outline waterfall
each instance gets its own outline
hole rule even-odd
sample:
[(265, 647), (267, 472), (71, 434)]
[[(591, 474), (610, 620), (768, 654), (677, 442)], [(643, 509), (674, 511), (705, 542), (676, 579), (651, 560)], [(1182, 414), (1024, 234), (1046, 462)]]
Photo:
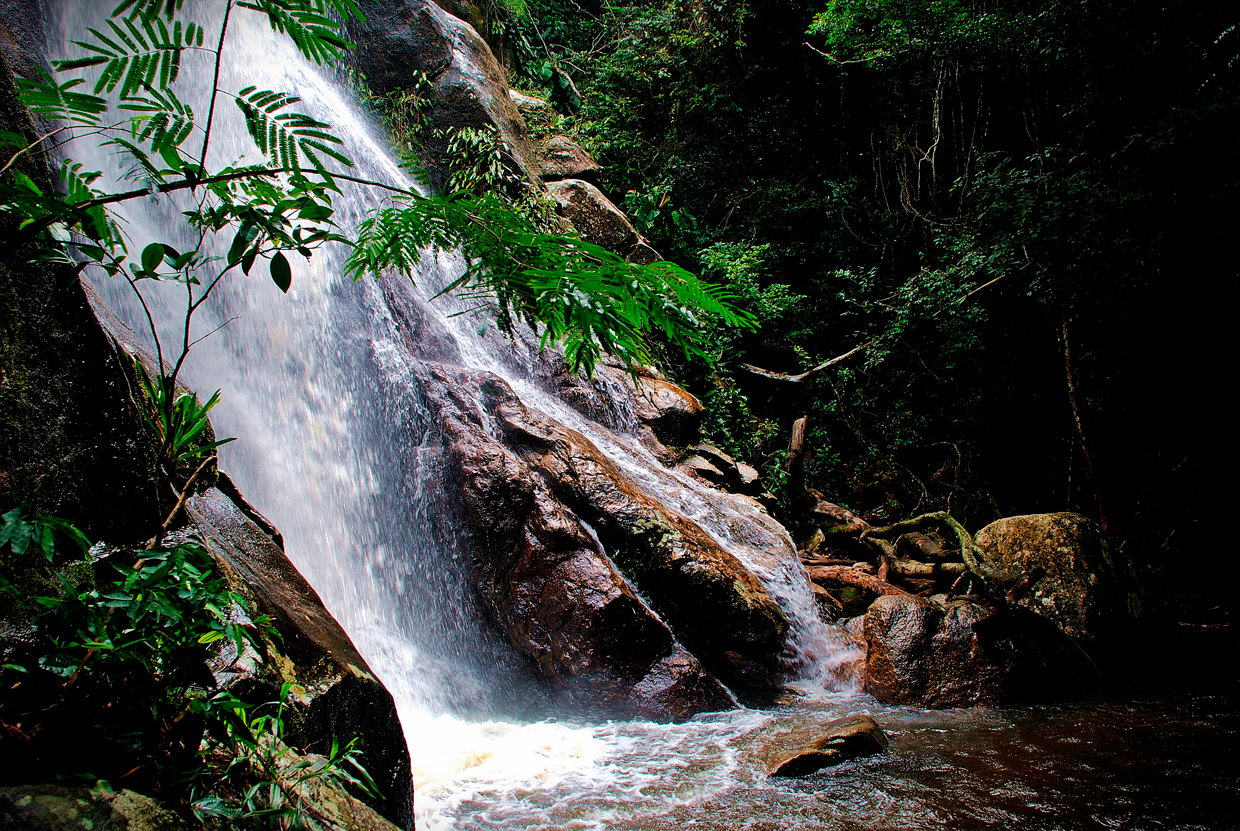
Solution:
[[(240, 438), (220, 449), (220, 462), (246, 496), (283, 531), (288, 556), (308, 579), (395, 698), (410, 743), (418, 784), (449, 781), (469, 768), (477, 781), (543, 783), (587, 776), (603, 757), (635, 751), (632, 737), (616, 729), (520, 722), (544, 711), (541, 688), (509, 646), (489, 630), (468, 578), (462, 535), (450, 520), (436, 425), (413, 379), (411, 354), (390, 304), (391, 292), (414, 292), (419, 303), (460, 272), (458, 257), (428, 256), (416, 288), (366, 279), (354, 284), (342, 276), (345, 251), (338, 246), (317, 251), (309, 262), (292, 256), (293, 286), (284, 296), (259, 265), (250, 276), (232, 272), (195, 318), (195, 337), (223, 327), (193, 349), (184, 380), (203, 394), (221, 388), (224, 398), (211, 417), (218, 435)], [(537, 383), (536, 356), (527, 342), (509, 343), (479, 316), (446, 317), (460, 308), (442, 299), (431, 306), (443, 319), (469, 365), (501, 375), (525, 402), (588, 437), (643, 490), (698, 524), (760, 577), (794, 623), (787, 660), (801, 669), (805, 691), (824, 695), (840, 688), (839, 668), (856, 658), (840, 634), (818, 621), (809, 587), (794, 557), (774, 558), (748, 543), (745, 524), (762, 520), (715, 492), (663, 466), (629, 434), (593, 423), (562, 403)], [(408, 185), (407, 178), (343, 94), (255, 13), (232, 17), (220, 87), (233, 90), (249, 85), (301, 95), (301, 110), (333, 125), (362, 177)], [(135, 252), (156, 239), (188, 251), (197, 243), (178, 218), (193, 196), (127, 202), (116, 209)], [(48, 51), (53, 58), (80, 52), (72, 43), (89, 25), (100, 29), (113, 4), (61, 0), (49, 18)], [(258, 157), (235, 106), (221, 96), (212, 135), (210, 166)], [(674, 746), (696, 735), (703, 745), (750, 728), (762, 718), (752, 714), (664, 731), (653, 746)], [(187, 52), (178, 91), (203, 118), (212, 76), (212, 55)], [(160, 332), (172, 343), (184, 314), (182, 288), (144, 284)], [(131, 289), (121, 278), (96, 279), (100, 294), (140, 337), (148, 335), (145, 319)], [(79, 141), (68, 150), (74, 159), (104, 173), (101, 187), (122, 187), (121, 165), (110, 149)], [(347, 229), (361, 220), (376, 198), (354, 185), (336, 199), (337, 221)], [(472, 786), (461, 786), (437, 801), (418, 800), (419, 816), (469, 802)], [(223, 8), (217, 3), (189, 4), (185, 16), (217, 32)], [(718, 787), (734, 762), (726, 761), (702, 788)], [(212, 253), (224, 255), (228, 240), (220, 240)]]

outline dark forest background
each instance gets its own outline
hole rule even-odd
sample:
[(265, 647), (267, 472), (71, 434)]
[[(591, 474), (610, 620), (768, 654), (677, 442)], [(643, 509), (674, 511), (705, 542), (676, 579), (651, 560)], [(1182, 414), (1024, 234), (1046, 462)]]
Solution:
[[(712, 441), (762, 469), (779, 494), (782, 459), (793, 419), (810, 416), (809, 485), (871, 519), (947, 509), (974, 531), (999, 516), (1072, 509), (1101, 520), (1149, 585), (1197, 576), (1201, 553), (1220, 544), (1214, 528), (1231, 481), (1231, 324), (1237, 230), (1240, 40), (1234, 6), (1191, 2), (818, 0), (650, 0), (613, 4), (583, 0), (507, 0), (482, 4), (487, 36), (521, 87), (552, 99), (554, 129), (570, 133), (605, 166), (601, 184), (663, 255), (731, 287), (763, 323), (755, 334), (714, 331), (709, 359), (686, 362), (666, 350), (666, 369), (707, 404)], [(781, 373), (800, 373), (864, 344), (870, 346), (799, 383), (771, 380), (743, 369), (743, 362)]]

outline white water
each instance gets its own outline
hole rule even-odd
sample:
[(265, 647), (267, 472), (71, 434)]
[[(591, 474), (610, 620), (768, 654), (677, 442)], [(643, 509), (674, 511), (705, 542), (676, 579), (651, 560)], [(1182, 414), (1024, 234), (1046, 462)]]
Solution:
[[(258, 264), (251, 275), (232, 274), (195, 319), (195, 336), (226, 326), (194, 349), (184, 377), (199, 391), (224, 390), (213, 420), (218, 434), (240, 438), (221, 449), (221, 462), (250, 500), (283, 530), (288, 555), (312, 584), (396, 699), (413, 760), (419, 828), (486, 827), (607, 828), (703, 801), (755, 774), (738, 749), (773, 718), (751, 710), (708, 716), (677, 726), (636, 722), (578, 725), (522, 719), (525, 714), (546, 712), (543, 695), (501, 638), (487, 631), (466, 576), (460, 538), (446, 516), (436, 429), (414, 385), (410, 355), (381, 285), (369, 280), (353, 284), (341, 277), (343, 250), (324, 250), (307, 263), (293, 257), (293, 289), (283, 296)], [(810, 589), (794, 557), (774, 555), (762, 541), (787, 535), (756, 510), (662, 467), (632, 436), (592, 423), (537, 386), (527, 371), (533, 358), (505, 343), (476, 316), (447, 322), (468, 365), (504, 376), (523, 401), (589, 437), (642, 489), (698, 524), (762, 578), (794, 623), (786, 660), (817, 709), (837, 710), (856, 655), (837, 631), (818, 622)], [(304, 110), (335, 125), (362, 177), (405, 183), (399, 169), (340, 92), (252, 13), (238, 10), (232, 19), (222, 89), (253, 85), (302, 95)], [(194, 244), (176, 219), (187, 204), (166, 199), (129, 202), (120, 211), (134, 253), (154, 239), (188, 250)], [(55, 56), (78, 52), (70, 43), (90, 24), (98, 27), (112, 3), (63, 1), (48, 37)], [(211, 166), (257, 155), (231, 102), (221, 97), (211, 144)], [(185, 298), (177, 286), (144, 286), (168, 351), (174, 347)], [(203, 117), (210, 80), (210, 55), (186, 55), (179, 92)], [(108, 303), (142, 336), (147, 328), (129, 287), (120, 280), (99, 279), (98, 286)], [(100, 147), (81, 144), (70, 154), (118, 186), (120, 161)], [(375, 198), (354, 188), (336, 203), (344, 227), (360, 220)], [(429, 294), (451, 278), (453, 257), (430, 259), (419, 281)], [(218, 30), (219, 3), (202, 3), (185, 15)], [(452, 312), (451, 302), (437, 302), (438, 315)]]

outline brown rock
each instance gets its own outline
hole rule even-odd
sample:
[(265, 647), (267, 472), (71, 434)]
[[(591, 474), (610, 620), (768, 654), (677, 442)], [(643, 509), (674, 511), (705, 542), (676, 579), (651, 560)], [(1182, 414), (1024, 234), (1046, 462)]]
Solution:
[(755, 495), (762, 493), (764, 489), (760, 480), (760, 475), (757, 469), (745, 463), (737, 463), (736, 468), (739, 479), (739, 490), (743, 493)]
[(694, 655), (679, 646), (671, 630), (632, 589), (580, 520), (592, 523), (611, 551), (615, 536), (608, 505), (596, 505), (595, 479), (575, 472), (578, 449), (594, 463), (599, 482), (624, 481), (584, 438), (524, 408), (502, 380), (487, 373), (427, 365), (420, 380), (442, 421), (449, 443), (449, 457), (460, 478), (464, 514), (475, 540), (476, 580), (485, 608), (516, 649), (533, 659), (542, 675), (566, 686), (587, 710), (602, 715), (680, 720), (699, 712), (733, 706), (728, 694), (700, 664), (698, 648), (684, 639)]
[(631, 251), (627, 256), (628, 261), (642, 265), (649, 265), (654, 263), (663, 261), (664, 259), (660, 253), (652, 247), (646, 239), (639, 237), (638, 241)]
[(838, 620), (843, 613), (844, 607), (841, 601), (825, 588), (815, 583), (811, 583), (812, 589), (820, 618), (829, 623)]
[(601, 169), (597, 162), (580, 146), (565, 136), (556, 135), (541, 143), (538, 153), (540, 175), (547, 181), (569, 179), (576, 179), (594, 181)]
[(628, 256), (638, 242), (637, 232), (625, 214), (618, 208), (594, 185), (578, 179), (566, 179), (548, 183), (548, 190), (557, 203), (560, 213), (569, 220), (584, 239), (608, 249), (622, 256)]
[(110, 796), (87, 788), (72, 788), (54, 785), (0, 786), (0, 828), (10, 831), (89, 831), (93, 829), (126, 829), (130, 831), (190, 831), (193, 825), (151, 797), (128, 790), (121, 790)]
[(1097, 672), (1088, 658), (1067, 636), (1043, 619), (1019, 607), (997, 607), (961, 601), (943, 607), (912, 595), (880, 596), (865, 615), (863, 631), (867, 649), (866, 689), (880, 701), (936, 708), (1002, 704), (1058, 698), (1088, 689), (1097, 681)]
[[(704, 407), (695, 397), (678, 386), (667, 381), (650, 378), (643, 378), (639, 387), (634, 387), (634, 404), (637, 417), (641, 422), (650, 427), (659, 441), (666, 445), (680, 447), (692, 444), (699, 438)], [(628, 378), (628, 384), (632, 387), (632, 381)]]
[(1056, 623), (1062, 630), (1086, 644), (1112, 632), (1141, 613), (1131, 564), (1122, 555), (1112, 551), (1097, 524), (1086, 517), (1073, 513), (1051, 513), (1003, 518), (985, 527), (976, 536), (977, 543), (991, 563), (1000, 569), (1019, 574), (1040, 566), (1047, 572), (1018, 603)]
[(828, 766), (836, 765), (854, 758), (881, 753), (890, 743), (881, 728), (869, 715), (855, 714), (830, 722), (823, 726), (823, 737), (800, 748), (777, 763), (768, 774), (773, 777), (797, 777), (806, 776)]
[(726, 474), (710, 461), (694, 454), (680, 463), (675, 468), (689, 474), (714, 487), (725, 488), (729, 485), (729, 478)]
[(517, 90), (509, 89), (508, 93), (511, 99), (522, 115), (528, 119), (531, 114), (541, 113), (549, 111), (551, 107), (550, 103), (543, 99), (523, 93)]
[(504, 442), (540, 473), (562, 503), (593, 525), (611, 557), (635, 581), (688, 649), (737, 693), (753, 701), (765, 700), (779, 689), (778, 657), (789, 625), (780, 607), (751, 572), (691, 521), (668, 510), (635, 487), (616, 466), (581, 435), (525, 407), (510, 394), (497, 395), (493, 413), (504, 429)]

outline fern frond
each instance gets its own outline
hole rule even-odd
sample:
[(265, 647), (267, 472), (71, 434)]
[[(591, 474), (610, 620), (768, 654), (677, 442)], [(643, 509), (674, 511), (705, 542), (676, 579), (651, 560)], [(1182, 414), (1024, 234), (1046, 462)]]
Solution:
[(81, 79), (72, 79), (60, 85), (44, 70), (38, 69), (43, 81), (17, 77), (16, 82), (22, 103), (35, 115), (51, 120), (62, 120), (86, 126), (96, 127), (100, 125), (99, 116), (107, 110), (107, 102), (100, 96), (71, 91), (85, 81)]
[(141, 114), (131, 118), (131, 134), (135, 142), (150, 142), (152, 151), (161, 155), (173, 170), (181, 170), (185, 164), (179, 153), (180, 147), (190, 135), (195, 125), (193, 109), (180, 100), (171, 89), (158, 90), (152, 87), (147, 87), (145, 96), (134, 96), (120, 103), (120, 109)]
[(182, 9), (185, 0), (123, 0), (111, 12), (111, 17), (118, 17), (129, 11), (128, 19), (132, 20), (138, 18), (148, 21), (156, 20), (162, 13), (170, 23), (173, 19), (174, 14)]
[(360, 10), (352, 0), (244, 0), (237, 5), (266, 15), (273, 29), (289, 37), (306, 58), (320, 65), (336, 63), (345, 51), (354, 45), (340, 35), (341, 24), (328, 15), (334, 13), (345, 19), (351, 16), (365, 19)]
[(93, 28), (86, 30), (94, 37), (94, 41), (73, 41), (77, 45), (94, 54), (75, 59), (57, 61), (53, 64), (59, 72), (101, 65), (105, 66), (95, 85), (94, 94), (112, 93), (119, 85), (121, 98), (131, 97), (144, 87), (166, 88), (177, 80), (183, 49), (202, 45), (203, 29), (195, 23), (183, 24), (178, 20), (170, 30), (160, 18), (132, 15), (122, 20), (123, 27), (110, 18), (107, 22), (111, 36)]
[(252, 86), (241, 90), (235, 100), (243, 115), (249, 132), (259, 149), (276, 167), (300, 170), (304, 161), (317, 170), (325, 171), (319, 154), (327, 156), (348, 167), (352, 166), (351, 160), (341, 152), (330, 145), (342, 146), (343, 142), (330, 132), (331, 126), (302, 113), (282, 111), (302, 99), (289, 93), (258, 89)]

